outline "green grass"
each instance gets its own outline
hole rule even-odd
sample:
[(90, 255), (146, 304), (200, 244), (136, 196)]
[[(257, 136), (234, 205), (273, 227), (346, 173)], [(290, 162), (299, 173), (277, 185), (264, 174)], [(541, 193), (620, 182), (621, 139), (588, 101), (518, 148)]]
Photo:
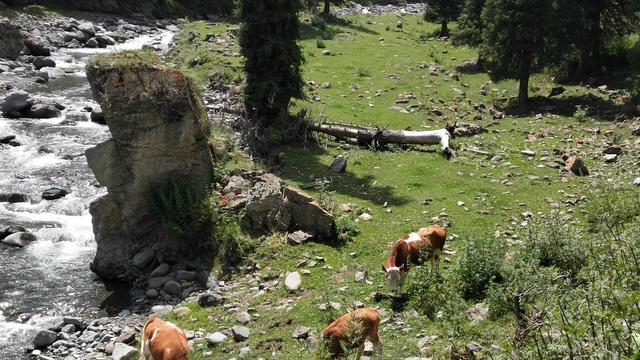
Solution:
[[(405, 16), (402, 32), (396, 29), (397, 16), (350, 17), (351, 23), (318, 29), (305, 18), (303, 24), (304, 79), (319, 85), (305, 88), (310, 100), (294, 102), (293, 111), (307, 109), (312, 119), (402, 129), (439, 129), (447, 122), (478, 122), (488, 127), (490, 132), (470, 138), (456, 138), (452, 142), (459, 155), (449, 162), (432, 147), (393, 147), (391, 151), (377, 152), (329, 142), (330, 146), (297, 146), (274, 149), (274, 153), (285, 152), (286, 165), (281, 176), (297, 186), (329, 175), (333, 180), (326, 188), (336, 203), (355, 203), (362, 209), (372, 209), (373, 221), (358, 223), (360, 233), (354, 241), (340, 247), (312, 243), (294, 247), (284, 244), (281, 234), (263, 240), (246, 263), (258, 263), (261, 276), (283, 280), (285, 272), (297, 270), (299, 260), (319, 256), (327, 259), (303, 276), (303, 292), (289, 295), (282, 287), (254, 298), (250, 289), (260, 281), (242, 277), (233, 281), (237, 289), (231, 292), (229, 301), (255, 313), (249, 343), (254, 358), (300, 359), (313, 357), (303, 342), (291, 338), (291, 333), (298, 324), (313, 328), (317, 336), (323, 327), (357, 302), (384, 308), (387, 321), (381, 328), (385, 360), (421, 355), (416, 343), (418, 334), (438, 336), (429, 346), (433, 359), (448, 358), (451, 343), (460, 348), (473, 340), (487, 349), (493, 344), (511, 351), (514, 320), (513, 314), (471, 325), (462, 312), (454, 319), (439, 319), (415, 314), (409, 305), (394, 316), (390, 301), (375, 302), (371, 294), (382, 290), (383, 277), (379, 270), (393, 242), (405, 234), (430, 224), (435, 216), (450, 223), (449, 234), (457, 237), (447, 245), (460, 252), (470, 238), (494, 238), (509, 254), (520, 248), (518, 235), (523, 212), (545, 212), (557, 206), (577, 215), (574, 221), (582, 223), (582, 209), (565, 203), (584, 197), (590, 199), (614, 185), (629, 184), (635, 176), (625, 169), (633, 168), (634, 156), (625, 153), (616, 166), (603, 163), (600, 152), (608, 140), (630, 138), (628, 129), (603, 120), (607, 111), (624, 107), (596, 90), (568, 85), (565, 95), (550, 102), (534, 96), (546, 96), (554, 84), (547, 74), (534, 75), (531, 84), (533, 101), (556, 106), (554, 111), (539, 110), (497, 121), (472, 109), (474, 104), (506, 103), (517, 94), (516, 82), (488, 83), (489, 93), (481, 96), (480, 86), (490, 80), (486, 73), (459, 74), (459, 82), (449, 76), (460, 64), (478, 57), (475, 49), (451, 46), (448, 42), (427, 40), (438, 24), (424, 23), (420, 17)], [(170, 58), (204, 85), (221, 74), (229, 81), (241, 82), (241, 59), (218, 52), (219, 45), (203, 41), (206, 33), (229, 34), (230, 24), (187, 23)], [(235, 325), (235, 316), (221, 307), (206, 310), (190, 304), (194, 313), (186, 319), (173, 319), (184, 328), (211, 332)], [(574, 149), (585, 159), (594, 177), (563, 176), (545, 164), (560, 157), (553, 150)], [(229, 341), (219, 348), (210, 348), (214, 358), (233, 358), (243, 345)], [(338, 153), (349, 156), (348, 172), (328, 175), (328, 166)], [(458, 257), (452, 254), (441, 265), (441, 273), (449, 282)], [(595, 115), (578, 121), (572, 117), (576, 106), (584, 104), (595, 110)], [(472, 147), (503, 157), (503, 162), (493, 163), (485, 156), (473, 154)], [(340, 311), (319, 310), (319, 304), (331, 301), (343, 305)], [(368, 271), (370, 283), (355, 283), (355, 272)], [(395, 104), (400, 94), (415, 94), (409, 104)], [(546, 134), (534, 142), (527, 142), (527, 134)], [(402, 332), (391, 317), (404, 322), (408, 332)], [(526, 148), (537, 153), (532, 159), (519, 153)], [(202, 35), (191, 44), (188, 40), (192, 31)], [(469, 300), (461, 305), (468, 309), (478, 300)], [(436, 66), (437, 75), (430, 75), (430, 66)], [(386, 203), (393, 210), (388, 214), (382, 206)], [(443, 117), (434, 115), (433, 109), (441, 110)], [(325, 48), (317, 46), (321, 34)], [(207, 59), (192, 67), (196, 58)], [(429, 205), (422, 204), (426, 198), (433, 199)], [(332, 84), (327, 88), (319, 88), (325, 82)], [(205, 350), (197, 344), (197, 354)], [(330, 49), (331, 56), (321, 54)], [(311, 189), (313, 196), (322, 195)], [(482, 120), (473, 120), (478, 113)]]
[(119, 52), (111, 54), (101, 55), (96, 56), (92, 61), (98, 66), (104, 68), (121, 68), (130, 69), (163, 66), (159, 56), (156, 52), (150, 49), (145, 49), (143, 50), (137, 50), (133, 51), (131, 50)]
[(53, 17), (60, 16), (60, 13), (47, 7), (40, 5), (30, 5), (23, 8), (23, 11), (30, 14), (35, 15), (49, 17)]

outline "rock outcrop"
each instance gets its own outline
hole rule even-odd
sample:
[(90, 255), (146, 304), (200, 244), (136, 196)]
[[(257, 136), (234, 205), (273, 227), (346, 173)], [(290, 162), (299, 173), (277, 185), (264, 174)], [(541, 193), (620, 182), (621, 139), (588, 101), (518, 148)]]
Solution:
[(5, 21), (0, 21), (0, 58), (3, 58), (11, 60), (16, 60), (25, 46), (20, 31), (16, 27), (9, 23)]
[[(166, 68), (147, 54), (122, 53), (93, 59), (87, 66), (87, 75), (95, 98), (100, 104), (112, 138), (86, 151), (88, 163), (100, 184), (107, 187), (108, 194), (91, 203), (90, 210), (98, 248), (91, 269), (102, 278), (132, 281), (151, 271), (161, 262), (176, 263), (189, 261), (191, 265), (206, 267), (203, 263), (212, 260), (205, 250), (214, 251), (215, 247), (210, 240), (210, 234), (201, 233), (199, 239), (189, 239), (169, 227), (162, 217), (154, 206), (156, 198), (171, 199), (170, 191), (177, 188), (189, 190), (192, 202), (205, 199), (212, 184), (213, 163), (207, 140), (209, 134), (201, 102), (195, 93), (193, 85), (182, 72)], [(174, 209), (163, 209), (169, 212)]]
[(287, 232), (292, 232), (300, 230), (310, 235), (316, 240), (322, 242), (333, 242), (338, 238), (334, 216), (324, 209), (310, 196), (301, 190), (285, 183), (278, 177), (270, 173), (254, 172), (249, 172), (229, 177), (222, 191), (222, 204), (235, 210), (244, 208), (243, 227), (251, 233), (260, 235), (276, 231)]

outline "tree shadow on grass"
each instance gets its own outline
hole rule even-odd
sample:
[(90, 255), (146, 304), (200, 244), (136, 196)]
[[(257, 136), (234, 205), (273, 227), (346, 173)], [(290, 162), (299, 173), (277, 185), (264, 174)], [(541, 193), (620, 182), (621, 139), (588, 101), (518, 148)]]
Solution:
[(376, 183), (376, 176), (367, 174), (365, 175), (359, 175), (355, 174), (347, 168), (346, 172), (340, 173), (331, 173), (327, 165), (321, 162), (321, 157), (327, 154), (326, 150), (310, 143), (306, 148), (299, 146), (295, 146), (282, 149), (286, 154), (286, 164), (281, 175), (282, 178), (304, 184), (312, 182), (315, 179), (330, 178), (331, 182), (327, 186), (327, 190), (368, 201), (381, 206), (386, 202), (395, 205), (403, 205), (409, 203), (411, 199), (397, 194), (392, 186)]
[(622, 104), (617, 104), (610, 98), (605, 98), (589, 93), (587, 94), (572, 94), (555, 97), (546, 97), (538, 96), (531, 98), (528, 106), (522, 106), (516, 103), (510, 104), (505, 107), (505, 111), (509, 114), (516, 117), (527, 117), (540, 112), (569, 117), (574, 115), (578, 107), (584, 108), (587, 112), (588, 116), (598, 120), (610, 121), (615, 120), (622, 114), (633, 114), (638, 112), (638, 108), (634, 109), (634, 105), (632, 100), (626, 102)]
[(323, 17), (326, 23), (313, 25), (313, 20), (310, 22), (300, 22), (300, 36), (301, 40), (318, 39), (322, 39), (327, 40), (331, 39), (338, 34), (343, 33), (348, 31), (366, 33), (366, 34), (379, 35), (379, 33), (362, 25), (354, 24), (347, 20), (336, 17), (332, 15), (329, 19)]

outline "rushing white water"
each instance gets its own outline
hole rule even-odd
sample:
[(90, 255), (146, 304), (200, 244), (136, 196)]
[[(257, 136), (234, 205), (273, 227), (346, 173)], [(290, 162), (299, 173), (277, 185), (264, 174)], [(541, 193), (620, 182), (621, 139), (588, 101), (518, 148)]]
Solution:
[(0, 135), (15, 135), (22, 145), (17, 147), (0, 146), (0, 193), (24, 193), (38, 200), (43, 190), (53, 186), (69, 189), (69, 194), (55, 201), (39, 200), (23, 203), (0, 203), (0, 229), (10, 224), (23, 226), (36, 235), (38, 240), (22, 249), (13, 248), (0, 244), (0, 359), (17, 359), (23, 356), (24, 342), (30, 340), (33, 332), (44, 326), (56, 316), (66, 315), (83, 316), (97, 316), (104, 313), (101, 304), (108, 294), (103, 285), (96, 281), (89, 269), (89, 264), (95, 252), (95, 242), (88, 208), (91, 201), (106, 191), (98, 187), (83, 154), (86, 149), (110, 137), (107, 127), (86, 121), (70, 125), (64, 123), (69, 112), (86, 112), (85, 108), (98, 106), (92, 99), (84, 68), (89, 57), (96, 54), (135, 49), (148, 45), (165, 51), (173, 36), (168, 30), (151, 35), (144, 35), (130, 41), (104, 49), (65, 49), (52, 55), (58, 67), (49, 70), (51, 79), (47, 84), (24, 89), (39, 99), (66, 105), (62, 117), (51, 119), (7, 119), (0, 116)]

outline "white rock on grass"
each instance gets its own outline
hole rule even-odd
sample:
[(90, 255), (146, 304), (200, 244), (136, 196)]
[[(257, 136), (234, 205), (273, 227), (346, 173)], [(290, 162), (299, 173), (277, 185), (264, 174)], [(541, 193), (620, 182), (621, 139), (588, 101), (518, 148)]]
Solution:
[(220, 332), (216, 332), (211, 334), (206, 337), (206, 340), (209, 345), (215, 345), (219, 344), (223, 342), (227, 339), (226, 335)]
[(285, 279), (285, 285), (287, 289), (291, 291), (295, 291), (299, 289), (301, 285), (302, 281), (300, 274), (297, 271), (295, 272), (288, 273)]

